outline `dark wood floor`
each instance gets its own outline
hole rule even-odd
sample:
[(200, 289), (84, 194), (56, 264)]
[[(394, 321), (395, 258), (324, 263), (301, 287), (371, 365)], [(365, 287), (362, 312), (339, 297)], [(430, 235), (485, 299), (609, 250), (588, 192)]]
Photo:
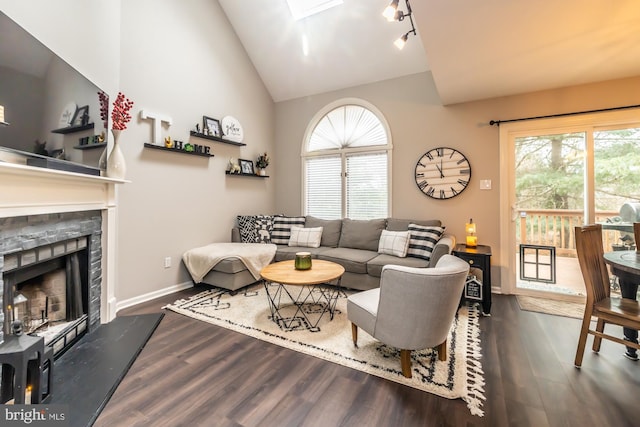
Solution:
[[(586, 351), (582, 369), (576, 369), (573, 365), (580, 320), (521, 311), (514, 297), (495, 295), (491, 317), (481, 318), (483, 365), (486, 381), (485, 417), (472, 416), (463, 401), (445, 399), (309, 356), (298, 353), (168, 311), (165, 317), (97, 420), (96, 426), (430, 426), (640, 426), (640, 363), (624, 359), (622, 345), (604, 341), (599, 355)], [(194, 288), (122, 311), (119, 315), (158, 312), (164, 304), (198, 292), (204, 288)]]

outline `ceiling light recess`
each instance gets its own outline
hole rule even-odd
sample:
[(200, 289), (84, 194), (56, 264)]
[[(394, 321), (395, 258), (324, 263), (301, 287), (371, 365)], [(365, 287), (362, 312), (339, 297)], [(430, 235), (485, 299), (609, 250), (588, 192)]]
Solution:
[(386, 7), (382, 14), (389, 22), (396, 21), (401, 22), (408, 16), (411, 24), (411, 30), (407, 32), (397, 39), (394, 44), (398, 49), (402, 49), (405, 45), (410, 34), (417, 35), (414, 23), (412, 17), (412, 10), (410, 5), (409, 0), (405, 0), (406, 10), (408, 11), (404, 12), (398, 9), (399, 4), (399, 0), (392, 0), (390, 4)]
[(287, 0), (287, 3), (292, 15), (295, 20), (299, 20), (312, 15), (319, 13), (335, 6), (343, 4), (343, 0)]

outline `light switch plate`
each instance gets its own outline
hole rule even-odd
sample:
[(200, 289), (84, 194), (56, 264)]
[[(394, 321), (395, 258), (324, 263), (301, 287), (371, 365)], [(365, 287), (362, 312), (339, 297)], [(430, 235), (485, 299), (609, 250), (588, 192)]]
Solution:
[(490, 190), (492, 185), (491, 180), (480, 180), (480, 189), (483, 190)]

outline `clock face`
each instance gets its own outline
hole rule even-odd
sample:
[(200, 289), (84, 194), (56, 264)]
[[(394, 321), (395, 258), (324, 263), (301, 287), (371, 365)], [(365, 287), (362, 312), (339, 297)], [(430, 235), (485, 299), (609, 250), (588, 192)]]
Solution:
[(437, 199), (448, 199), (456, 196), (462, 192), (470, 182), (471, 172), (470, 164), (467, 158), (457, 150), (445, 147), (439, 147), (426, 152), (417, 162), (415, 170), (415, 177), (416, 183), (421, 191), (428, 196)]

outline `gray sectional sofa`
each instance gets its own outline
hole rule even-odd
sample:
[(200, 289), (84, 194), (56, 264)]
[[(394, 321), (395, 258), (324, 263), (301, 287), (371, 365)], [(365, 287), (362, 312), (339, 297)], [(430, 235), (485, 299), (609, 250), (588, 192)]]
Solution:
[[(380, 238), (383, 230), (394, 231), (407, 231), (410, 224), (414, 224), (413, 228), (420, 227), (443, 228), (440, 220), (413, 220), (393, 218), (366, 220), (325, 220), (306, 215), (304, 219), (304, 228), (323, 227), (320, 247), (292, 246), (285, 244), (278, 244), (274, 262), (294, 259), (297, 252), (310, 252), (314, 258), (336, 262), (346, 268), (341, 283), (343, 287), (359, 290), (365, 290), (379, 287), (380, 277), (383, 266), (390, 264), (420, 268), (433, 267), (442, 255), (450, 253), (455, 244), (455, 237), (442, 231), (442, 235), (432, 243), (430, 258), (411, 256), (401, 257), (378, 252)], [(238, 260), (230, 259), (218, 264), (205, 278), (204, 282), (216, 286), (235, 289), (255, 281)], [(259, 235), (268, 237), (270, 233), (276, 233), (273, 228), (269, 229), (268, 221), (259, 221), (257, 227), (265, 228)], [(240, 228), (233, 228), (232, 233), (232, 241), (237, 242), (243, 241)], [(276, 221), (274, 228), (279, 227)], [(283, 242), (281, 234), (279, 242)], [(248, 226), (243, 222), (242, 227)], [(259, 216), (264, 219), (269, 217)]]

